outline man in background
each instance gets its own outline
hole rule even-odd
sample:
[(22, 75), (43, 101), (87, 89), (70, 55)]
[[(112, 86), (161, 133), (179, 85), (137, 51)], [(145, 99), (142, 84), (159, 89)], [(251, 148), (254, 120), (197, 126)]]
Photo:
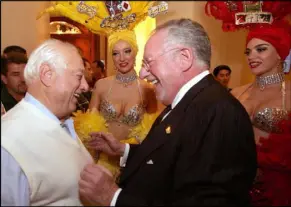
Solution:
[(27, 51), (23, 48), (17, 45), (10, 45), (12, 46), (7, 46), (3, 51), (3, 52), (4, 57), (8, 57), (6, 56), (12, 53), (21, 53), (27, 56)]
[(231, 76), (231, 72), (232, 72), (229, 66), (225, 65), (221, 65), (217, 66), (213, 71), (213, 74), (216, 80), (222, 84), (225, 88), (227, 88), (228, 92), (229, 91), (233, 90), (230, 88), (228, 88), (229, 81)]
[[(23, 55), (27, 56), (27, 51), (23, 48), (19, 46), (15, 45), (10, 45), (12, 46), (7, 46), (3, 51), (3, 55), (0, 57), (4, 56), (2, 57), (8, 57), (6, 56), (17, 53), (25, 54)], [(1, 81), (1, 90), (4, 86), (5, 88), (5, 86), (2, 80)], [(1, 62), (1, 69), (3, 65), (2, 62), (1, 60)]]
[(9, 53), (6, 57), (6, 59), (3, 55), (1, 58), (1, 80), (5, 86), (1, 88), (1, 101), (6, 111), (10, 110), (13, 107), (23, 98), (26, 92), (27, 88), (27, 87), (24, 80), (24, 69), (28, 60), (26, 55), (22, 53), (14, 52), (16, 53)]
[(105, 77), (105, 66), (104, 62), (101, 61), (103, 60), (96, 60), (94, 61), (93, 61), (91, 66), (93, 73), (93, 78), (95, 82)]

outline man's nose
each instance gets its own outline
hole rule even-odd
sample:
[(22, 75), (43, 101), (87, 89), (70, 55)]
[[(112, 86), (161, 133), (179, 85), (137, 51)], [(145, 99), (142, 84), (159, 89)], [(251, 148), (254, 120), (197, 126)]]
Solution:
[(20, 80), (21, 82), (25, 82), (24, 76), (23, 72), (20, 76)]

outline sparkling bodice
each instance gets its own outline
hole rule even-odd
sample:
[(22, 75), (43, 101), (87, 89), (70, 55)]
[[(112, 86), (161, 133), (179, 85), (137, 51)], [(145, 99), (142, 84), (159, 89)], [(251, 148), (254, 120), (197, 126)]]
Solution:
[(278, 108), (266, 108), (260, 111), (256, 112), (253, 118), (253, 125), (257, 128), (263, 131), (265, 131), (269, 133), (280, 133), (281, 131), (282, 130), (278, 127), (278, 123), (283, 120), (287, 118), (287, 110), (285, 110)]
[(137, 104), (132, 107), (127, 113), (120, 115), (120, 118), (117, 114), (117, 112), (113, 105), (108, 100), (104, 99), (102, 99), (100, 105), (100, 113), (102, 114), (106, 121), (116, 121), (122, 123), (123, 123), (132, 127), (137, 125), (141, 122), (145, 109), (141, 104)]

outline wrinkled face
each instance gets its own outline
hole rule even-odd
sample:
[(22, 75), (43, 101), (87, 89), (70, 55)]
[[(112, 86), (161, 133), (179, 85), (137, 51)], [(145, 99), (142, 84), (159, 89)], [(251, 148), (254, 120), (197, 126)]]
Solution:
[(126, 73), (134, 69), (135, 59), (136, 55), (135, 53), (128, 42), (121, 40), (114, 45), (112, 52), (113, 61), (115, 66), (118, 71), (122, 73)]
[(216, 78), (223, 86), (227, 87), (230, 79), (230, 72), (227, 70), (221, 69), (223, 70), (220, 70)]
[(161, 101), (164, 105), (168, 105), (172, 103), (175, 97), (181, 86), (181, 72), (178, 68), (177, 62), (178, 60), (176, 55), (180, 49), (172, 46), (164, 50), (163, 40), (166, 34), (165, 32), (160, 31), (155, 34), (150, 38), (145, 47), (144, 57), (143, 61), (143, 65), (140, 71), (140, 78), (145, 79), (152, 83), (156, 86), (156, 93), (157, 99)]
[(69, 116), (72, 112), (76, 110), (77, 103), (79, 94), (88, 90), (88, 85), (84, 77), (84, 71), (85, 71), (84, 67), (83, 62), (79, 54), (77, 53), (70, 54), (69, 52), (66, 52), (65, 56), (68, 58), (67, 61), (69, 63), (67, 69), (63, 69), (65, 70), (59, 74), (56, 74), (54, 78), (51, 91), (52, 95), (51, 97), (53, 102), (57, 108), (59, 116)]
[(2, 79), (8, 90), (13, 91), (14, 93), (22, 95), (26, 93), (27, 87), (24, 80), (24, 69), (26, 65), (27, 64), (20, 64), (12, 63), (8, 63), (7, 68), (8, 70), (6, 76), (2, 75), (1, 74)]
[(249, 66), (253, 74), (257, 76), (264, 75), (272, 74), (278, 72), (278, 71), (277, 67), (280, 62), (280, 57), (277, 52), (275, 48), (269, 43), (260, 39), (254, 38), (250, 40), (248, 44), (245, 52)]

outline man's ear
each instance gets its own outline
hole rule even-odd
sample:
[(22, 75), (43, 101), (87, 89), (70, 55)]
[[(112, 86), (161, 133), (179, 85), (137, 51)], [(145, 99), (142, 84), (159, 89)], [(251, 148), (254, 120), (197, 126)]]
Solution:
[(39, 72), (39, 76), (40, 80), (45, 86), (49, 87), (53, 85), (54, 84), (54, 80), (56, 75), (55, 70), (54, 70), (47, 64), (41, 64)]
[(182, 68), (184, 72), (191, 68), (192, 67), (194, 55), (192, 49), (188, 48), (185, 48), (180, 51), (180, 63)]
[(6, 86), (8, 81), (6, 76), (2, 74), (1, 75), (1, 79), (4, 84), (5, 84)]

